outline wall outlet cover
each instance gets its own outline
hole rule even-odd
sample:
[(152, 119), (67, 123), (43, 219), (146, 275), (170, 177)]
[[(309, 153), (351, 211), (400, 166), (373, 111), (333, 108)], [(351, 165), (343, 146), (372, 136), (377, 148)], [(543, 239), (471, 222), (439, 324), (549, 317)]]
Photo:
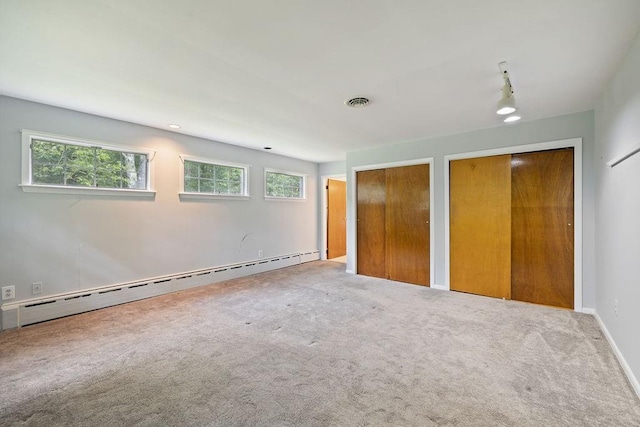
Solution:
[(32, 283), (32, 294), (34, 295), (41, 294), (43, 285), (42, 282)]
[(2, 293), (1, 296), (3, 301), (5, 300), (14, 299), (15, 297), (15, 286), (6, 286), (1, 288)]

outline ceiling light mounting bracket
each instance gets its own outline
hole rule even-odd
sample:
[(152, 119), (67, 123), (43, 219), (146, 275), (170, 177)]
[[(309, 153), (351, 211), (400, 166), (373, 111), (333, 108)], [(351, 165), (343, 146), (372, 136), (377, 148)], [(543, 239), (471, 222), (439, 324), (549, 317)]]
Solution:
[(502, 88), (502, 96), (505, 97), (505, 92), (508, 96), (512, 96), (514, 92), (513, 87), (511, 83), (509, 74), (507, 62), (503, 61), (498, 64), (503, 78), (504, 84)]
[(509, 76), (508, 65), (506, 61), (503, 61), (498, 64), (502, 75), (505, 80), (506, 83), (507, 81), (510, 85), (509, 79)]
[[(501, 91), (501, 98), (498, 102), (496, 112), (499, 115), (508, 115), (514, 113), (517, 109), (515, 104), (514, 91), (512, 86), (506, 61), (503, 61), (498, 64), (503, 80), (503, 85)], [(520, 116), (513, 116), (504, 121), (511, 121), (518, 120)]]

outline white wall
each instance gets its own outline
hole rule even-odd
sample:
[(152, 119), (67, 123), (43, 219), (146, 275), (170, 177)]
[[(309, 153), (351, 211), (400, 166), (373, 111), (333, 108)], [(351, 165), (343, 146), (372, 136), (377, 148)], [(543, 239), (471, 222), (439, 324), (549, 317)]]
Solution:
[[(444, 159), (445, 155), (581, 137), (583, 141), (583, 306), (592, 309), (595, 305), (594, 258), (594, 201), (592, 164), (594, 140), (593, 129), (593, 113), (592, 111), (509, 125), (465, 133), (411, 142), (373, 149), (348, 153), (346, 165), (348, 179), (347, 190), (347, 208), (349, 213), (354, 206), (353, 193), (354, 182), (349, 178), (353, 167), (421, 158), (433, 157), (435, 178), (430, 190), (435, 192), (435, 202), (433, 208), (435, 212), (435, 257), (435, 284), (445, 284), (445, 255), (444, 196)], [(355, 218), (349, 218), (348, 227), (347, 251), (348, 255), (347, 269), (353, 271), (355, 266)]]
[(597, 206), (596, 211), (596, 276), (597, 280), (596, 307), (597, 312), (636, 378), (640, 380), (640, 153), (612, 168), (606, 166), (606, 162), (627, 152), (640, 145), (640, 36), (637, 37), (617, 73), (606, 89), (595, 111), (595, 129), (596, 137), (594, 169)]
[[(317, 196), (318, 164), (183, 135), (166, 131), (2, 96), (0, 104), (0, 286), (15, 285), (17, 298), (6, 303), (31, 298), (31, 283), (44, 282), (43, 296), (254, 259), (258, 258), (258, 250), (263, 250), (266, 257), (318, 249)], [(158, 150), (154, 159), (156, 196), (154, 200), (34, 193), (25, 193), (20, 189), (21, 133), (22, 128), (117, 144), (145, 147)], [(179, 201), (179, 154), (187, 154), (250, 165), (250, 200)], [(307, 201), (264, 201), (264, 166), (308, 174)]]

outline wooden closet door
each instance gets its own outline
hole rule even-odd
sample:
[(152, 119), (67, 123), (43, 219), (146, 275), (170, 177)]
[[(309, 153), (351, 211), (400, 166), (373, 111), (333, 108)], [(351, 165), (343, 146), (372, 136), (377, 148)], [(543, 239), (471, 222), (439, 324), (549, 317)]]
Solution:
[(560, 307), (573, 308), (574, 304), (574, 214), (573, 149), (556, 150), (512, 155), (512, 299)]
[(356, 172), (357, 192), (357, 274), (386, 278), (385, 245), (386, 234), (385, 232), (386, 188), (385, 169)]
[(450, 289), (470, 293), (507, 299), (511, 298), (511, 155), (486, 157), (450, 161)]
[(346, 255), (346, 182), (329, 179), (327, 185), (327, 258), (330, 259)]
[(430, 280), (430, 230), (429, 221), (430, 217), (429, 180), (429, 164), (390, 168), (386, 170), (386, 256), (387, 278), (398, 281), (429, 286)]

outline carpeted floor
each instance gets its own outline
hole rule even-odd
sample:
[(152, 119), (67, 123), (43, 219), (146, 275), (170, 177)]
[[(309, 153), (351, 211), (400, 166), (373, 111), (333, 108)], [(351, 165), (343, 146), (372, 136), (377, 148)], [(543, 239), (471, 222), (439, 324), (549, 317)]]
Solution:
[(626, 380), (612, 352), (592, 316), (528, 304), (481, 297), (344, 274), (344, 265), (333, 262), (312, 263), (48, 322), (0, 334), (0, 425), (167, 426), (179, 425), (258, 426), (640, 426), (640, 402)]

